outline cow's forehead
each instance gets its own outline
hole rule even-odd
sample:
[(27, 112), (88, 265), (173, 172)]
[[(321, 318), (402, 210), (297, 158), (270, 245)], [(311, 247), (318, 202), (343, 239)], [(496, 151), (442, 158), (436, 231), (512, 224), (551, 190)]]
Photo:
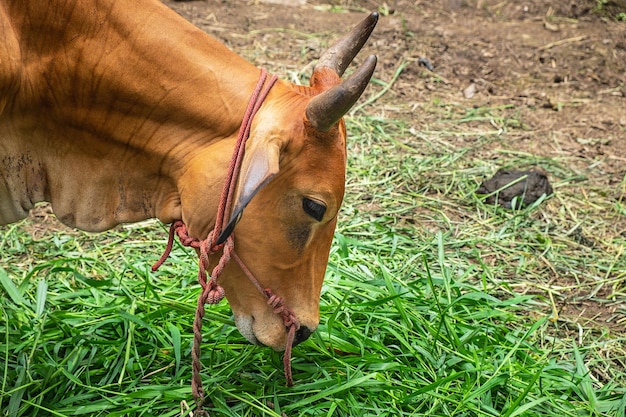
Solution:
[(281, 127), (280, 132), (283, 140), (280, 158), (278, 175), (274, 178), (270, 193), (280, 192), (283, 198), (300, 197), (307, 197), (323, 201), (330, 211), (337, 211), (342, 202), (345, 188), (346, 164), (345, 129), (340, 126), (322, 134), (307, 127), (305, 121), (291, 122), (289, 128)]
[(280, 156), (298, 157), (302, 160), (301, 165), (306, 166), (308, 161), (322, 161), (326, 159), (332, 159), (334, 163), (345, 163), (346, 151), (346, 132), (343, 120), (339, 121), (333, 128), (326, 132), (320, 132), (308, 123), (305, 113), (307, 106), (312, 97), (297, 90), (289, 90), (285, 91), (283, 85), (277, 87), (278, 92), (268, 100), (262, 111), (257, 116), (253, 126), (257, 134), (265, 141), (278, 141), (285, 154)]
[(319, 132), (309, 126), (305, 120), (295, 124), (293, 128), (289, 133), (288, 142), (284, 149), (284, 154), (281, 158), (281, 165), (286, 169), (293, 169), (292, 175), (301, 175), (307, 177), (311, 183), (322, 182), (339, 182), (342, 190), (345, 178), (346, 154), (346, 141), (345, 130), (342, 123), (328, 132)]

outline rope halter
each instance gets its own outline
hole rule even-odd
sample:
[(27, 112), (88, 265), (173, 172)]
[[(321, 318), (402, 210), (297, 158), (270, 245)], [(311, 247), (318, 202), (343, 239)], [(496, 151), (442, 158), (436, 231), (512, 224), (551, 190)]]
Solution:
[[(198, 249), (200, 254), (198, 277), (202, 290), (198, 298), (194, 324), (194, 342), (192, 352), (192, 393), (197, 404), (196, 415), (208, 415), (203, 409), (205, 391), (202, 387), (200, 353), (202, 320), (205, 313), (204, 304), (217, 304), (225, 297), (224, 289), (218, 284), (218, 280), (225, 267), (231, 259), (235, 260), (241, 269), (258, 291), (266, 297), (268, 305), (272, 308), (274, 313), (281, 316), (288, 331), (286, 347), (283, 362), (287, 386), (293, 386), (293, 380), (290, 357), (296, 331), (300, 328), (300, 323), (292, 310), (286, 306), (283, 298), (273, 293), (271, 289), (262, 287), (257, 279), (234, 251), (234, 234), (230, 235), (223, 243), (216, 243), (227, 223), (227, 215), (231, 210), (235, 189), (241, 166), (246, 142), (249, 137), (253, 119), (277, 79), (275, 74), (268, 79), (267, 70), (261, 69), (261, 75), (248, 104), (223, 186), (214, 227), (204, 240), (199, 240), (189, 236), (187, 227), (182, 220), (176, 220), (171, 224), (166, 248), (160, 259), (153, 265), (152, 270), (156, 271), (165, 261), (171, 252), (175, 235), (177, 235), (182, 245)], [(210, 266), (210, 256), (221, 250), (222, 253), (216, 266), (208, 277), (206, 272)]]

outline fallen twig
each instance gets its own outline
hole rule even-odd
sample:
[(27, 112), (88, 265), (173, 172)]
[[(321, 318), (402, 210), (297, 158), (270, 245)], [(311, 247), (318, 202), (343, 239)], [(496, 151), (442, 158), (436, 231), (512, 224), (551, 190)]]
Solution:
[(537, 49), (541, 51), (553, 48), (553, 47), (560, 46), (565, 44), (579, 42), (584, 40), (587, 39), (587, 35), (581, 35), (583, 36), (578, 36), (564, 39), (549, 43)]

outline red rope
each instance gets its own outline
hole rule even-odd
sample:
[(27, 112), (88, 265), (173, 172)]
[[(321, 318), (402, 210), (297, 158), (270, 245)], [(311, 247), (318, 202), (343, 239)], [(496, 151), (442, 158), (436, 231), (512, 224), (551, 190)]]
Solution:
[[(194, 321), (194, 342), (192, 350), (192, 393), (197, 404), (196, 415), (208, 415), (203, 409), (205, 391), (202, 386), (200, 353), (202, 321), (205, 314), (204, 304), (216, 304), (224, 298), (224, 290), (217, 282), (223, 270), (232, 257), (260, 293), (267, 297), (267, 302), (273, 309), (274, 313), (281, 316), (285, 327), (289, 329), (283, 362), (287, 385), (292, 386), (293, 380), (290, 362), (292, 347), (296, 331), (301, 327), (293, 311), (286, 306), (282, 298), (272, 293), (270, 289), (263, 288), (255, 277), (234, 251), (234, 237), (232, 233), (222, 245), (214, 245), (228, 221), (225, 215), (231, 211), (232, 201), (245, 149), (245, 144), (250, 134), (252, 120), (277, 79), (274, 74), (266, 84), (267, 72), (262, 68), (260, 78), (248, 104), (242, 123), (225, 179), (218, 207), (214, 229), (202, 241), (189, 236), (186, 225), (180, 220), (173, 222), (170, 228), (166, 249), (160, 259), (152, 266), (154, 272), (163, 264), (170, 254), (173, 246), (174, 236), (177, 234), (182, 245), (199, 249), (200, 253), (198, 280), (202, 288), (198, 301)], [(222, 249), (222, 255), (207, 280), (206, 270), (210, 267), (209, 257)]]
[(285, 327), (289, 329), (283, 361), (284, 370), (287, 386), (293, 386), (293, 379), (291, 365), (291, 352), (295, 335), (295, 331), (300, 328), (300, 324), (294, 312), (285, 305), (283, 298), (274, 294), (270, 288), (262, 288), (259, 282), (235, 252), (232, 252), (232, 256), (249, 279), (258, 290), (267, 297), (267, 304), (273, 308), (273, 312), (281, 316)]

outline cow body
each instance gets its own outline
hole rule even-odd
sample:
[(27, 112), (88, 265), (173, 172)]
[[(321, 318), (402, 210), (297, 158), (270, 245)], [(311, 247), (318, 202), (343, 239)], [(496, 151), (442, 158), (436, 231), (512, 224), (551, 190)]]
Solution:
[[(182, 218), (190, 235), (202, 240), (213, 226), (222, 185), (247, 102), (259, 78), (260, 70), (187, 22), (158, 1), (72, 0), (62, 1), (0, 0), (0, 133), (0, 225), (23, 219), (36, 202), (49, 201), (61, 222), (86, 231), (103, 231), (121, 223), (156, 217), (166, 224)], [(344, 193), (346, 155), (344, 122), (337, 120), (316, 125), (312, 100), (339, 85), (341, 72), (325, 66), (314, 71), (311, 88), (278, 81), (254, 120), (236, 196), (247, 209), (235, 231), (238, 254), (263, 284), (282, 296), (296, 313), (302, 325), (313, 331), (319, 320), (319, 297), (338, 210)], [(229, 265), (220, 279), (240, 330), (251, 341), (283, 350), (286, 336), (284, 325), (236, 265)], [(324, 208), (320, 219), (303, 209), (304, 198)]]

